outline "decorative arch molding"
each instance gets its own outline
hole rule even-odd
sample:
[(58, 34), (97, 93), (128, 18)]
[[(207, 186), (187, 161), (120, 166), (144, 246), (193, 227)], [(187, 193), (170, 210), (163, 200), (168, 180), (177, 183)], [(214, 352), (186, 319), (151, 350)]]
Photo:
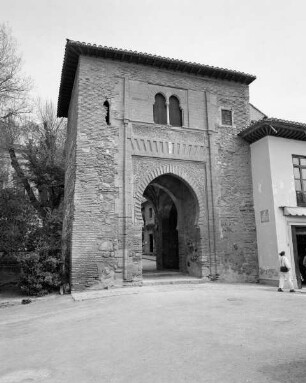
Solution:
[(168, 99), (170, 99), (171, 96), (172, 98), (172, 96), (178, 99), (180, 106), (180, 108), (183, 102), (182, 98), (178, 93), (174, 92), (173, 92), (169, 95)]
[[(162, 165), (150, 171), (147, 171), (141, 178), (141, 180), (137, 186), (135, 192), (134, 197), (135, 219), (140, 222), (142, 221), (141, 209), (141, 205), (143, 198), (143, 194), (147, 186), (156, 178), (163, 175), (174, 175), (180, 179), (188, 186), (190, 190), (197, 202), (199, 209), (197, 220), (197, 226), (203, 224), (205, 214), (206, 206), (206, 197), (205, 193), (204, 188), (200, 188), (198, 184), (193, 177), (188, 174), (180, 165), (172, 164), (167, 165)], [(205, 174), (203, 174), (203, 178), (205, 178)]]
[(155, 90), (151, 90), (150, 95), (151, 102), (154, 104), (156, 95), (160, 94), (164, 97), (166, 102), (168, 102), (169, 97), (167, 93), (163, 90), (158, 90), (158, 91), (154, 89)]

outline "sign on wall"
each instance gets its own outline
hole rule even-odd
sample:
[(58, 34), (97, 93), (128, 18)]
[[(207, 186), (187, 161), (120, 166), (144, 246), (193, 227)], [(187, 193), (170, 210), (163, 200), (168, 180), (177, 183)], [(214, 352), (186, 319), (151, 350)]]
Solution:
[(265, 210), (260, 211), (261, 223), (269, 222), (269, 210), (267, 209)]

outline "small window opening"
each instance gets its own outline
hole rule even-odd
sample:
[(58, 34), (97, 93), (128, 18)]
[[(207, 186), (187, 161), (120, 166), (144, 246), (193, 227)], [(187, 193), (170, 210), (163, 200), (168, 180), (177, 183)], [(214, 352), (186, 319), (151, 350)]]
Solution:
[(154, 123), (158, 124), (162, 124), (166, 125), (167, 123), (167, 111), (166, 100), (164, 96), (162, 94), (158, 93), (155, 97), (155, 102), (153, 106), (153, 117)]
[(105, 118), (105, 122), (106, 120), (107, 125), (110, 125), (110, 115), (109, 110), (110, 112), (109, 102), (107, 101), (105, 101), (103, 105), (105, 109), (106, 113)]
[(221, 121), (222, 125), (232, 126), (233, 124), (232, 111), (228, 109), (222, 109), (221, 112)]
[(149, 218), (152, 218), (153, 217), (153, 213), (152, 208), (149, 208)]
[(169, 100), (169, 111), (170, 125), (175, 126), (182, 126), (182, 110), (181, 110), (178, 98), (174, 96), (171, 96)]
[(149, 250), (152, 254), (154, 250), (154, 245), (153, 234), (149, 234)]
[(293, 157), (292, 155), (293, 160), (293, 164), (294, 178), (296, 194), (297, 202), (297, 206), (306, 206), (306, 157), (302, 156), (298, 156), (294, 155)]

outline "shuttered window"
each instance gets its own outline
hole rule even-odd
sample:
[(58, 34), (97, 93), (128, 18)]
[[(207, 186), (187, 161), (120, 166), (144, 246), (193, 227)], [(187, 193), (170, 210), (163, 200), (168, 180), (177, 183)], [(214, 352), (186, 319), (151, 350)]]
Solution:
[(159, 124), (167, 124), (167, 113), (166, 100), (164, 96), (162, 94), (158, 93), (155, 97), (155, 102), (153, 106), (153, 117), (154, 123)]
[(175, 96), (171, 96), (169, 100), (169, 111), (170, 125), (175, 126), (182, 126), (182, 112), (179, 104), (179, 100)]
[(228, 109), (221, 109), (221, 121), (222, 125), (233, 126), (232, 111)]

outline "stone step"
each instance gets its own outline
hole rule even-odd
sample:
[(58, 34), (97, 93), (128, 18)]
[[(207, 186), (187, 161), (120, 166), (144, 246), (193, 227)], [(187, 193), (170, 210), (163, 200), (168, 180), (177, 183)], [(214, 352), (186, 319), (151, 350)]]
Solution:
[(205, 279), (193, 277), (186, 275), (179, 275), (174, 277), (175, 276), (149, 277), (144, 277), (143, 280), (143, 286), (168, 285), (185, 284), (194, 284), (207, 283), (207, 280)]
[(143, 278), (157, 278), (172, 277), (176, 277), (187, 276), (179, 272), (175, 271), (143, 271)]

